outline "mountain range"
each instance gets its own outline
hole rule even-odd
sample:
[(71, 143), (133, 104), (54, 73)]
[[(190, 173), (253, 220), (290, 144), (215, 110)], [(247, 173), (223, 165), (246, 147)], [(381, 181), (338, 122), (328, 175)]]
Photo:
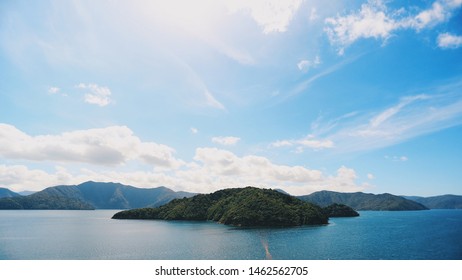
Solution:
[(329, 191), (320, 191), (307, 195), (298, 197), (299, 199), (316, 204), (322, 207), (325, 207), (334, 203), (344, 204), (356, 210), (374, 210), (378, 211), (389, 210), (393, 211), (414, 210), (425, 210), (429, 208), (417, 202), (398, 196), (386, 193), (384, 194), (369, 194), (360, 192), (352, 193), (344, 193)]
[[(193, 197), (195, 193), (181, 192), (176, 192), (165, 187), (149, 188), (139, 188), (118, 183), (105, 183), (89, 181), (78, 185), (67, 185), (50, 187), (38, 192), (25, 196), (5, 188), (0, 188), (0, 209), (128, 209), (161, 206), (176, 198)], [(446, 195), (430, 197), (406, 196), (398, 196), (390, 194), (369, 194), (360, 192), (352, 193), (344, 193), (328, 191), (321, 191), (306, 195), (296, 197), (302, 200), (316, 204), (323, 207), (336, 203), (346, 205), (356, 210), (413, 210), (436, 209), (462, 209), (462, 196), (454, 195)]]
[(402, 196), (405, 198), (419, 203), (431, 209), (462, 209), (462, 196), (452, 195), (443, 195), (439, 196), (428, 197), (410, 196)]
[(11, 196), (0, 199), (0, 209), (126, 209), (146, 207), (156, 207), (167, 203), (173, 199), (177, 198), (190, 197), (196, 194), (184, 192), (176, 192), (165, 187), (149, 188), (137, 188), (132, 186), (115, 183), (105, 183), (89, 181), (78, 185), (67, 185), (51, 187), (45, 189), (27, 196)]

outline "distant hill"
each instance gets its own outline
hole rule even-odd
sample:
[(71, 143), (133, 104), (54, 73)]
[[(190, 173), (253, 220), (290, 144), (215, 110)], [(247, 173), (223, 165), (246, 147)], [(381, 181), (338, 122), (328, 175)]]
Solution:
[(225, 189), (209, 194), (200, 194), (190, 198), (176, 199), (165, 205), (155, 208), (147, 208), (128, 210), (116, 213), (113, 217), (115, 219), (152, 219), (175, 220), (198, 220), (202, 221), (209, 220), (225, 224), (239, 226), (290, 226), (324, 224), (328, 222), (328, 217), (323, 213), (321, 207), (300, 200), (292, 196), (284, 194), (274, 190), (249, 187), (243, 188)]
[(6, 188), (0, 188), (0, 198), (15, 197), (19, 196), (21, 195), (17, 193), (10, 190)]
[(22, 191), (17, 193), (23, 196), (31, 195), (32, 194), (38, 192), (36, 191)]
[(304, 196), (299, 196), (300, 199), (306, 201), (325, 207), (334, 203), (343, 204), (351, 207), (356, 210), (372, 210), (381, 211), (388, 210), (392, 211), (413, 210), (427, 210), (428, 208), (421, 204), (411, 200), (402, 197), (389, 194), (368, 194), (360, 192), (352, 193), (344, 193), (328, 191), (320, 191)]
[(92, 210), (95, 208), (88, 203), (85, 202), (78, 199), (70, 198), (63, 196), (59, 196), (47, 194), (48, 193), (39, 192), (28, 196), (20, 196), (0, 199), (0, 209), (36, 209), (63, 210)]
[(195, 194), (183, 192), (176, 192), (164, 187), (146, 189), (115, 183), (102, 183), (89, 181), (78, 185), (60, 186), (50, 187), (28, 196), (17, 197), (13, 197), (9, 199), (0, 199), (0, 209), (127, 209), (162, 205), (176, 198), (189, 197)]
[(331, 217), (355, 217), (359, 216), (359, 213), (347, 205), (334, 203), (326, 207), (322, 208), (323, 212), (330, 218)]
[(462, 196), (454, 195), (443, 195), (439, 196), (428, 197), (408, 196), (402, 196), (405, 198), (419, 203), (431, 209), (462, 209)]

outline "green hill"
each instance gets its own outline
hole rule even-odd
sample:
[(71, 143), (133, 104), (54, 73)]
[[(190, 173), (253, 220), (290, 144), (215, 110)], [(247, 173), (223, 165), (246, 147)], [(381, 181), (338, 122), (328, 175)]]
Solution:
[(411, 210), (427, 210), (428, 208), (421, 204), (414, 201), (409, 200), (402, 197), (389, 194), (368, 194), (360, 192), (352, 193), (344, 193), (328, 191), (319, 191), (321, 192), (316, 192), (309, 195), (298, 197), (302, 200), (306, 201), (325, 207), (334, 203), (344, 204), (356, 210), (396, 211)]
[(431, 209), (462, 209), (462, 196), (456, 195), (442, 195), (440, 196), (427, 197), (409, 196), (405, 196), (406, 199), (412, 200), (421, 204)]
[(225, 189), (209, 194), (200, 194), (190, 198), (176, 199), (165, 205), (155, 208), (147, 208), (128, 210), (116, 213), (113, 217), (115, 219), (151, 219), (174, 220), (197, 220), (202, 221), (209, 220), (229, 225), (242, 226), (293, 226), (327, 224), (328, 218), (322, 211), (320, 207), (274, 190), (249, 187), (243, 188)]
[(360, 214), (350, 207), (343, 204), (340, 204), (334, 203), (322, 209), (325, 215), (326, 215), (330, 218), (331, 217), (355, 217), (360, 216), (358, 215)]
[(79, 185), (59, 186), (51, 187), (47, 188), (42, 191), (23, 197), (13, 197), (6, 199), (0, 199), (0, 209), (127, 209), (152, 206), (153, 207), (165, 204), (175, 198), (189, 197), (194, 194), (183, 192), (176, 192), (164, 187), (153, 188), (147, 189), (134, 187), (117, 183), (102, 183), (89, 181)]
[(6, 188), (0, 188), (0, 198), (13, 197), (21, 196), (21, 195)]
[(91, 210), (95, 208), (93, 206), (83, 201), (77, 199), (60, 196), (40, 192), (27, 196), (20, 196), (0, 199), (0, 209), (39, 209), (62, 210)]

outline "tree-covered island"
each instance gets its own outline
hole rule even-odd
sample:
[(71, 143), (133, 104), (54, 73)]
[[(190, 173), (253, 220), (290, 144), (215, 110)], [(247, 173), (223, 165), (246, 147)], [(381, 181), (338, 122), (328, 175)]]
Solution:
[(156, 208), (144, 208), (121, 211), (114, 215), (112, 219), (151, 219), (174, 220), (215, 221), (226, 225), (243, 226), (266, 226), (285, 227), (307, 225), (320, 225), (328, 223), (328, 215), (326, 215), (321, 207), (286, 194), (270, 189), (262, 189), (251, 187), (220, 190), (210, 194), (200, 194), (193, 197), (173, 200), (167, 204)]

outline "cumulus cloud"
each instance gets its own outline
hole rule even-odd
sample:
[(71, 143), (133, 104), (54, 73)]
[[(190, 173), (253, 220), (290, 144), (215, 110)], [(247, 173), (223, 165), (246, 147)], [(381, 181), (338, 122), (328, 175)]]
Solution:
[(191, 185), (212, 186), (212, 188), (221, 188), (252, 185), (262, 187), (281, 188), (288, 191), (293, 194), (305, 194), (324, 189), (350, 191), (361, 190), (365, 187), (356, 183), (357, 176), (353, 169), (342, 167), (337, 171), (336, 175), (326, 176), (320, 170), (312, 169), (301, 166), (292, 166), (275, 164), (265, 157), (250, 155), (240, 157), (229, 151), (215, 148), (198, 148), (194, 158), (195, 162), (189, 165), (188, 170), (180, 170), (176, 172), (177, 178), (182, 179), (184, 183)]
[(359, 10), (345, 15), (339, 15), (325, 19), (326, 27), (324, 29), (331, 43), (339, 47), (339, 55), (344, 54), (344, 49), (356, 41), (363, 38), (369, 38), (380, 39), (385, 42), (392, 36), (394, 31), (402, 29), (412, 29), (418, 31), (426, 28), (430, 28), (448, 20), (453, 15), (453, 11), (459, 8), (462, 4), (461, 0), (438, 0), (433, 3), (431, 7), (425, 10), (421, 11), (415, 15), (411, 15), (403, 8), (396, 10), (389, 10), (383, 0), (369, 0), (367, 3), (363, 4)]
[(97, 105), (102, 107), (106, 106), (112, 102), (111, 97), (111, 92), (109, 88), (104, 86), (100, 86), (96, 84), (91, 84), (93, 83), (87, 84), (81, 83), (75, 87), (79, 88), (86, 91), (86, 92), (84, 96), (84, 101), (87, 103)]
[(169, 168), (176, 168), (182, 165), (182, 161), (175, 158), (174, 155), (175, 151), (170, 147), (152, 142), (143, 142), (137, 137), (133, 133), (128, 127), (122, 126), (114, 126), (103, 128), (73, 131), (64, 133), (57, 135), (45, 135), (31, 136), (8, 124), (0, 124), (0, 156), (5, 158), (38, 161), (76, 162), (93, 164), (98, 165), (118, 165), (123, 164), (131, 160), (141, 160), (146, 163), (151, 164), (155, 166)]
[(447, 20), (451, 15), (451, 11), (454, 6), (450, 6), (450, 2), (446, 1), (435, 1), (432, 5), (430, 9), (425, 10), (421, 12), (414, 17), (410, 19), (408, 19), (405, 25), (408, 25), (418, 30), (428, 27), (432, 27), (438, 24)]
[(199, 130), (197, 128), (193, 127), (190, 128), (191, 133), (196, 134), (200, 133), (199, 132)]
[(175, 170), (129, 171), (111, 168), (107, 169), (82, 169), (72, 172), (63, 167), (56, 166), (54, 171), (46, 171), (38, 169), (31, 169), (24, 165), (0, 165), (0, 185), (7, 186), (15, 190), (40, 190), (48, 186), (67, 184), (77, 184), (90, 180), (105, 182), (119, 182), (140, 187), (149, 187), (166, 186), (178, 190), (205, 193), (211, 192), (223, 188), (252, 186), (270, 188), (281, 188), (295, 195), (308, 194), (315, 191), (323, 190), (346, 191), (359, 191), (367, 188), (367, 184), (358, 184), (355, 170), (342, 166), (332, 175), (323, 174), (320, 170), (312, 169), (302, 166), (295, 166), (275, 164), (267, 158), (253, 155), (238, 156), (229, 151), (215, 148), (198, 148), (192, 161)]
[(253, 1), (239, 0), (233, 1), (226, 1), (225, 4), (230, 12), (237, 12), (241, 11), (248, 12), (252, 18), (263, 30), (264, 35), (274, 32), (285, 32), (292, 19), (298, 10), (303, 0), (257, 0)]
[(225, 137), (214, 137), (212, 138), (212, 142), (215, 143), (226, 146), (229, 146), (237, 144), (241, 139), (238, 137), (229, 136)]
[(334, 18), (328, 18), (324, 21), (327, 25), (325, 31), (331, 43), (341, 46), (339, 50), (339, 54), (343, 54), (343, 48), (351, 44), (360, 38), (372, 38), (385, 40), (389, 38), (393, 30), (397, 28), (397, 22), (387, 14), (387, 7), (380, 1), (370, 1), (367, 3), (362, 5), (360, 10), (357, 12), (343, 16), (338, 16)]
[(438, 36), (437, 41), (439, 47), (445, 49), (454, 49), (458, 48), (462, 46), (462, 36), (453, 35), (449, 33), (443, 33)]

